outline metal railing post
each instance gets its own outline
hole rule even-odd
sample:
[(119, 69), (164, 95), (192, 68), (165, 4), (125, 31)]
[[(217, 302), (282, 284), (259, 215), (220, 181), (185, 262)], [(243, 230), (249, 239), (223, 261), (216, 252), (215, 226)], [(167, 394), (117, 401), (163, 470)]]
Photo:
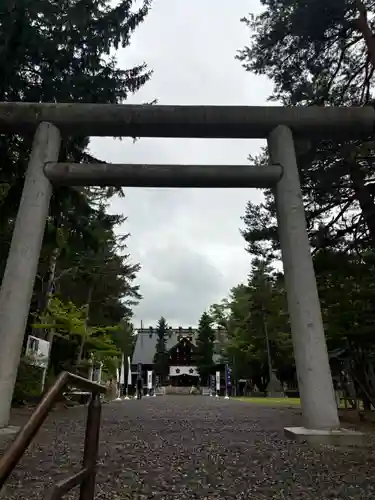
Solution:
[(80, 488), (79, 500), (93, 500), (94, 498), (97, 461), (99, 444), (99, 437), (101, 418), (101, 402), (99, 393), (93, 393), (91, 401), (88, 408), (83, 461), (83, 468), (88, 470), (88, 474), (82, 482)]
[(47, 494), (47, 500), (58, 500), (73, 488), (82, 484), (80, 500), (93, 500), (94, 496), (99, 435), (101, 419), (101, 405), (100, 394), (106, 392), (106, 387), (68, 372), (62, 372), (53, 385), (47, 392), (24, 427), (20, 430), (15, 439), (0, 457), (0, 497), (2, 488), (40, 428), (54, 405), (58, 396), (63, 392), (64, 387), (70, 383), (86, 389), (92, 392), (92, 400), (89, 406), (86, 427), (83, 467), (80, 471), (54, 485)]

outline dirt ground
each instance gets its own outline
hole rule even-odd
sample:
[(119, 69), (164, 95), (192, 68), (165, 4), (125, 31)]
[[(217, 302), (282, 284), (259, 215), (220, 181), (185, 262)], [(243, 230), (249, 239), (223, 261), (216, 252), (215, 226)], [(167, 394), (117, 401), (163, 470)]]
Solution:
[[(186, 396), (161, 396), (156, 398), (118, 402), (103, 406), (103, 422), (96, 494), (96, 500), (147, 499), (185, 500), (278, 499), (359, 499), (363, 500), (375, 498), (375, 457), (372, 451), (373, 436), (369, 436), (369, 448), (339, 448), (327, 447), (316, 449), (304, 444), (297, 445), (284, 437), (283, 426), (301, 425), (300, 409), (264, 407), (232, 400)], [(82, 455), (85, 407), (59, 409), (53, 413), (13, 474), (3, 494), (8, 500), (33, 499), (44, 499), (50, 485), (79, 469)], [(28, 417), (25, 411), (15, 411), (12, 424), (21, 423)], [(77, 498), (76, 492), (65, 498)]]

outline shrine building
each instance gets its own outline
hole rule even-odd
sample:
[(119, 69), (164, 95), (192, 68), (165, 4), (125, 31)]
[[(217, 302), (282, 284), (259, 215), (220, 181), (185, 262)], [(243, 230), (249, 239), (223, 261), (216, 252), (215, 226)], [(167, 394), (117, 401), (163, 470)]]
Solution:
[[(173, 386), (188, 386), (197, 385), (199, 379), (199, 375), (195, 361), (196, 345), (196, 339), (199, 331), (195, 328), (176, 328), (168, 327), (166, 334), (166, 350), (169, 356), (169, 376), (166, 382)], [(158, 335), (156, 328), (150, 327), (148, 328), (142, 328), (137, 330), (137, 337), (132, 360), (132, 364), (134, 368), (138, 365), (142, 365), (142, 372), (144, 373), (148, 370), (154, 370), (154, 358), (156, 350)], [(224, 329), (215, 329), (215, 334), (213, 362), (219, 367), (221, 364), (220, 348), (224, 340)]]

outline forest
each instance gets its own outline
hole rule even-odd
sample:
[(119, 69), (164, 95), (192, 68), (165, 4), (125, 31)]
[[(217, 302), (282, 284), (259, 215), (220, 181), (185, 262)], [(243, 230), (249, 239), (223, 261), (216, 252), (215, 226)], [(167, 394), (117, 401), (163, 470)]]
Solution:
[[(142, 298), (136, 279), (141, 264), (133, 262), (127, 250), (128, 234), (120, 234), (119, 229), (127, 217), (108, 211), (112, 195), (125, 196), (121, 189), (105, 188), (59, 188), (54, 190), (25, 336), (34, 335), (52, 342), (49, 378), (53, 379), (63, 368), (86, 373), (89, 356), (102, 363), (107, 374), (114, 374), (121, 350), (127, 357), (133, 347), (132, 307)], [(373, 325), (374, 321), (375, 215), (374, 139), (369, 137), (365, 140), (341, 143), (332, 141), (297, 141), (296, 146), (303, 195), (333, 375), (351, 395), (355, 394), (362, 398), (366, 406), (375, 405), (375, 390)], [(123, 0), (114, 7), (109, 1), (89, 0), (38, 1), (16, 0), (10, 10), (3, 1), (0, 10), (0, 101), (122, 103), (152, 78), (152, 70), (143, 64), (122, 70), (116, 59), (116, 49), (129, 47), (132, 35), (148, 14), (151, 2), (146, 0), (136, 9), (132, 0)], [(268, 76), (275, 86), (269, 101), (289, 106), (374, 106), (373, 79), (375, 67), (375, 2), (371, 0), (262, 0), (263, 12), (258, 15), (247, 15), (241, 21), (248, 29), (249, 45), (239, 48), (236, 56), (245, 71)], [(272, 190), (267, 190), (261, 204), (247, 203), (240, 228), (249, 257), (249, 275), (221, 303), (210, 306), (205, 322), (226, 329), (228, 339), (221, 347), (223, 360), (231, 365), (234, 379), (246, 378), (264, 390), (269, 380), (268, 343), (273, 367), (281, 381), (296, 388), (296, 378), (277, 232), (276, 216)], [(30, 136), (0, 135), (0, 277), (4, 271), (32, 141)], [(59, 161), (91, 162), (104, 160), (90, 156), (89, 137), (73, 137), (63, 142)], [(39, 386), (23, 376), (25, 359), (21, 363), (14, 399), (19, 400)], [(206, 340), (212, 333), (209, 329), (200, 349), (202, 373), (207, 374), (211, 346)], [(265, 150), (250, 161), (263, 165), (268, 161)]]
[[(370, 137), (366, 140), (341, 143), (332, 141), (296, 141), (296, 150), (302, 190), (332, 372), (335, 382), (351, 397), (362, 398), (367, 409), (375, 405), (374, 342), (375, 226), (374, 140)], [(374, 21), (375, 1), (316, 0), (312, 2), (296, 0), (262, 0), (263, 12), (255, 16), (250, 14), (242, 19), (249, 32), (249, 44), (238, 51), (237, 58), (246, 71), (269, 77), (275, 86), (269, 100), (288, 106), (373, 106), (375, 50)], [(234, 377), (248, 379), (264, 391), (270, 378), (267, 354), (268, 339), (272, 366), (281, 381), (292, 387), (297, 387), (292, 344), (282, 272), (273, 191), (267, 190), (261, 203), (248, 203), (242, 220), (241, 231), (247, 250), (252, 257), (247, 280), (235, 287), (222, 302), (211, 306), (210, 313), (214, 322), (226, 328), (229, 337), (222, 348), (224, 358), (232, 365)], [(265, 150), (251, 161), (263, 165), (269, 161)]]
[[(141, 265), (132, 261), (127, 249), (128, 234), (121, 234), (120, 227), (127, 219), (122, 215), (110, 213), (109, 204), (113, 195), (125, 196), (121, 190), (110, 188), (90, 188), (84, 189), (61, 187), (54, 189), (34, 290), (25, 340), (32, 335), (52, 342), (48, 380), (53, 379), (63, 368), (87, 375), (87, 364), (92, 355), (95, 362), (102, 362), (106, 372), (113, 375), (120, 351), (130, 355), (133, 343), (131, 319), (133, 306), (141, 299), (136, 277)], [(116, 50), (129, 46), (132, 35), (148, 14), (151, 3), (147, 0), (142, 3), (124, 0), (113, 7), (109, 1), (89, 0), (70, 0), (45, 2), (16, 0), (11, 10), (6, 2), (0, 2), (0, 64), (0, 101), (106, 103), (121, 103), (138, 90), (151, 78), (152, 71), (142, 62), (137, 66), (126, 69), (120, 68), (116, 59)], [(31, 147), (33, 136), (0, 135), (0, 276), (3, 275)], [(88, 137), (72, 137), (63, 141), (59, 161), (90, 162), (103, 161), (90, 155)], [(40, 369), (33, 373), (25, 357), (20, 364), (14, 399), (19, 402), (27, 395), (37, 394), (40, 390)]]

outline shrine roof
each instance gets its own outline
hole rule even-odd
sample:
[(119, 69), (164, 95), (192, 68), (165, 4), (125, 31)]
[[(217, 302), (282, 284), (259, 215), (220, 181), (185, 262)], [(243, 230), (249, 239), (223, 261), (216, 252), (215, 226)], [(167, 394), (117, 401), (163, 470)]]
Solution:
[[(153, 361), (156, 350), (157, 338), (157, 332), (156, 328), (149, 327), (151, 328), (143, 328), (137, 330), (137, 337), (131, 364), (136, 364), (140, 363), (148, 365), (153, 364)], [(171, 350), (179, 341), (181, 337), (190, 338), (192, 343), (195, 344), (196, 339), (198, 332), (198, 330), (194, 328), (168, 328), (166, 335), (166, 345), (167, 351)], [(221, 338), (224, 332), (221, 328), (215, 331), (217, 341), (223, 340)], [(216, 354), (214, 356), (214, 361), (217, 362), (220, 356)]]

